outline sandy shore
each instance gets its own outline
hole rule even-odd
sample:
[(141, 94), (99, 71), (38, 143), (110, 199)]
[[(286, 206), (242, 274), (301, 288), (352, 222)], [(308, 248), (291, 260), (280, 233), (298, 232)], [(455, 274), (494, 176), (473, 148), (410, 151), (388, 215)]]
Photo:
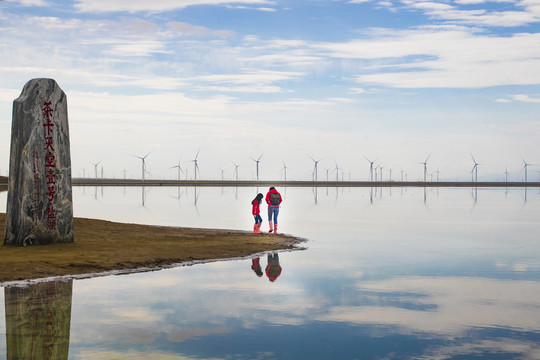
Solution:
[[(150, 270), (181, 263), (243, 257), (266, 251), (290, 249), (299, 249), (303, 239), (281, 234), (253, 234), (247, 231), (162, 227), (119, 223), (83, 218), (74, 218), (75, 241), (73, 243), (26, 247), (0, 246), (0, 284), (8, 282), (60, 276), (103, 273), (113, 270), (122, 272)], [(0, 214), (0, 234), (5, 235), (5, 214)]]

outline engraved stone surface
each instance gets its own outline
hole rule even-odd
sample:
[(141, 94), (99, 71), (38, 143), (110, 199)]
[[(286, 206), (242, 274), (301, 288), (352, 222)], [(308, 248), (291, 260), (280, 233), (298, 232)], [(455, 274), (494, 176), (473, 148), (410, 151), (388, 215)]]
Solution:
[(13, 111), (10, 164), (6, 218), (6, 231), (4, 245), (18, 245), (16, 246), (71, 242), (74, 240), (70, 147), (66, 96), (54, 79), (33, 79), (26, 83), (19, 98), (14, 100)]

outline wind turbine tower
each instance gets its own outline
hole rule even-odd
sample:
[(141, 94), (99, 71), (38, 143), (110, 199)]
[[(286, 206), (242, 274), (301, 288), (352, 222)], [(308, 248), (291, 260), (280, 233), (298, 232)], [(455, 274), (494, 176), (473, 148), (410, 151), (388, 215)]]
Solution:
[(241, 164), (237, 164), (233, 162), (233, 163), (235, 167), (234, 174), (235, 172), (235, 178), (237, 182), (238, 180), (238, 168), (240, 165)]
[(318, 162), (322, 161), (320, 160), (322, 159), (316, 160), (312, 157), (309, 154), (308, 157), (310, 157), (314, 163), (314, 167), (313, 178), (314, 181), (318, 181)]
[(172, 167), (171, 168), (171, 169), (176, 168), (178, 168), (178, 175), (177, 179), (180, 180), (181, 178), (181, 174), (183, 171), (180, 164), (181, 163), (180, 160), (179, 160), (177, 165), (176, 165)]
[(477, 182), (477, 171), (479, 163), (477, 163), (475, 159), (471, 153), (471, 157), (474, 163), (474, 165), (471, 171), (471, 173), (473, 177), (474, 182)]
[(284, 181), (287, 181), (287, 168), (285, 162), (283, 162), (283, 167), (281, 171), (284, 173)]
[(142, 160), (142, 179), (144, 182), (145, 178), (145, 174), (146, 170), (145, 161), (146, 157), (152, 152), (150, 152), (145, 155), (146, 156), (140, 157), (141, 156), (131, 155)]
[(339, 181), (339, 172), (340, 168), (338, 166), (336, 161), (335, 166), (335, 168), (333, 172), (335, 171), (336, 173), (336, 182)]
[(258, 182), (259, 180), (259, 164), (260, 160), (263, 155), (264, 154), (261, 154), (258, 159), (251, 158), (252, 160), (256, 162), (256, 178)]
[(432, 154), (430, 154), (423, 163), (419, 163), (424, 165), (424, 182), (426, 182), (427, 178), (427, 163), (431, 155)]
[(376, 160), (371, 161), (371, 160), (364, 156), (364, 157), (370, 164), (370, 181), (373, 181), (373, 167), (374, 163)]
[(524, 164), (523, 169), (522, 167), (522, 171), (524, 171), (524, 182), (527, 182), (527, 170), (528, 166), (537, 166), (534, 164), (527, 163), (523, 158), (522, 160)]
[(197, 172), (199, 172), (198, 161), (199, 160), (197, 160), (200, 149), (201, 148), (199, 148), (194, 159), (190, 161), (194, 163), (194, 181), (198, 180), (197, 179)]
[(98, 176), (98, 172), (97, 167), (101, 162), (101, 161), (97, 163), (94, 163), (90, 162), (94, 165), (95, 171), (95, 177), (97, 180)]

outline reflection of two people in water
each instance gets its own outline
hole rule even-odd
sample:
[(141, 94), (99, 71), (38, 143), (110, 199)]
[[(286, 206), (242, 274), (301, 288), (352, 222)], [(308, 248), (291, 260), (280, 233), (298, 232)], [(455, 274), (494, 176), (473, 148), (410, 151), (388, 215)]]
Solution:
[[(275, 281), (281, 273), (282, 269), (279, 262), (279, 258), (278, 253), (269, 253), (267, 257), (267, 265), (265, 269), (265, 272), (268, 278), (271, 282)], [(252, 259), (252, 264), (251, 268), (256, 274), (259, 278), (263, 275), (262, 268), (260, 264), (260, 257)]]

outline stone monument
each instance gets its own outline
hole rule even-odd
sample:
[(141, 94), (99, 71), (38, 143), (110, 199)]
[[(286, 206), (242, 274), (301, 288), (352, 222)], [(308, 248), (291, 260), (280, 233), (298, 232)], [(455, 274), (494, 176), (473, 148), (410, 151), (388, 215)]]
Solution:
[(19, 98), (14, 100), (13, 109), (11, 147), (6, 219), (6, 231), (4, 245), (13, 245), (20, 246), (70, 242), (74, 241), (70, 148), (66, 96), (54, 79), (32, 79), (25, 85)]

